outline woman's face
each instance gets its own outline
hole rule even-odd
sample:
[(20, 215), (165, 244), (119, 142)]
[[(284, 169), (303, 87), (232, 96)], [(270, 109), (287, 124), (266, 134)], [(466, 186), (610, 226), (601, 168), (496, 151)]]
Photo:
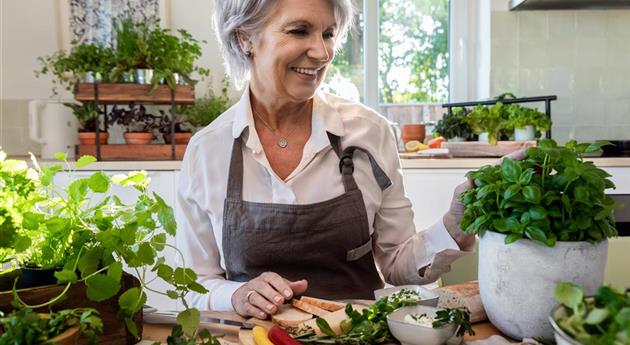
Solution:
[(264, 97), (273, 97), (277, 100), (285, 100), (291, 102), (302, 102), (311, 98), (325, 76), (329, 64), (334, 56), (334, 49), (337, 30), (332, 6), (329, 0), (279, 0), (272, 10), (273, 13), (265, 26), (252, 43), (252, 56), (251, 83), (254, 90), (262, 91)]

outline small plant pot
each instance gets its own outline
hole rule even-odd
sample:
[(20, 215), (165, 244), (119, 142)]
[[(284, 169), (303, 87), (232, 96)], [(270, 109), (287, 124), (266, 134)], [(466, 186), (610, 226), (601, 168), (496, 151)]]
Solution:
[(83, 74), (81, 78), (81, 81), (85, 83), (92, 83), (99, 82), (103, 80), (102, 75), (100, 72), (96, 72), (88, 71)]
[(60, 334), (42, 343), (43, 344), (71, 345), (74, 345), (78, 343), (78, 339), (80, 335), (80, 326), (75, 326), (65, 330), (65, 331)]
[(28, 267), (22, 267), (20, 268), (22, 279), (23, 287), (27, 288), (57, 284), (57, 280), (53, 273), (57, 271), (56, 269), (47, 269)]
[(523, 128), (515, 128), (514, 133), (514, 140), (517, 141), (526, 141), (535, 140), (535, 129), (533, 126), (529, 125)]
[(186, 82), (182, 76), (178, 73), (174, 73), (173, 76), (175, 80), (177, 86), (178, 85), (186, 85)]
[(481, 142), (489, 142), (489, 133), (487, 132), (483, 132), (478, 135), (478, 141)]
[[(94, 132), (79, 132), (78, 135), (79, 143), (83, 145), (92, 145), (96, 144), (96, 133)], [(109, 135), (107, 132), (99, 132), (100, 144), (106, 145), (108, 141)]]
[[(179, 145), (186, 144), (187, 144), (192, 136), (192, 133), (175, 133), (175, 144)], [(171, 134), (166, 134), (165, 137), (165, 141), (167, 144), (171, 144)]]
[(406, 124), (402, 126), (402, 139), (404, 144), (412, 140), (416, 140), (422, 143), (424, 141), (426, 133), (425, 124)]
[(123, 135), (125, 140), (127, 144), (139, 145), (144, 144), (151, 144), (151, 143), (153, 139), (153, 133), (149, 132), (125, 132)]
[(122, 81), (125, 83), (133, 83), (135, 82), (134, 73), (127, 71), (129, 72), (123, 72), (122, 77)]
[(153, 77), (153, 73), (154, 73), (153, 69), (136, 69), (135, 72), (135, 82), (139, 84), (150, 84)]

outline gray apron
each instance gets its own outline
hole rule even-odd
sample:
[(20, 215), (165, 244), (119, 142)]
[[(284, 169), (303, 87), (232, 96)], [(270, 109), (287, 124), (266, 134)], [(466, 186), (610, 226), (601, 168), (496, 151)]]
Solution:
[(341, 195), (326, 201), (303, 205), (250, 202), (242, 200), (243, 173), (242, 140), (239, 136), (234, 142), (230, 165), (226, 199), (224, 205), (222, 237), (227, 279), (242, 282), (248, 281), (267, 271), (275, 272), (289, 280), (308, 279), (308, 289), (304, 294), (310, 296), (329, 299), (372, 299), (374, 290), (384, 286), (376, 268), (372, 252), (372, 239), (369, 232), (368, 218), (362, 195), (353, 176), (354, 165), (352, 159), (355, 150), (361, 150), (368, 155), (375, 178), (382, 190), (391, 185), (391, 181), (378, 165), (370, 153), (358, 147), (349, 147), (340, 153), (339, 137), (327, 133), (333, 148), (340, 158), (339, 169), (345, 192)]

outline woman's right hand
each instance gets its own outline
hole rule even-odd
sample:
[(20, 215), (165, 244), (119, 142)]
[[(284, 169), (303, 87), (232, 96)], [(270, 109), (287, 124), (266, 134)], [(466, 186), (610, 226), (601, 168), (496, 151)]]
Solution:
[(242, 316), (252, 316), (261, 319), (265, 319), (270, 315), (275, 314), (280, 306), (286, 301), (292, 299), (294, 295), (298, 295), (306, 291), (308, 284), (306, 280), (290, 281), (273, 272), (264, 272), (257, 277), (244, 284), (233, 293), (231, 300), (233, 306), (236, 312)]

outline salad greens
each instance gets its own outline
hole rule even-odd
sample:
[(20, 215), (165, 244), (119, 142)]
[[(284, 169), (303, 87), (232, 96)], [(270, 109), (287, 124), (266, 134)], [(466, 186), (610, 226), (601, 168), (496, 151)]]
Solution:
[(564, 306), (567, 316), (558, 318), (555, 321), (561, 329), (574, 339), (585, 345), (602, 345), (606, 344), (623, 345), (630, 344), (630, 292), (608, 286), (601, 286), (593, 298), (585, 297), (583, 289), (578, 285), (568, 282), (561, 282), (555, 288), (555, 298)]
[(461, 194), (460, 198), (466, 207), (460, 226), (466, 233), (482, 235), (484, 231), (488, 230), (506, 234), (505, 244), (525, 238), (553, 247), (557, 241), (587, 241), (593, 243), (618, 235), (612, 211), (617, 207), (611, 197), (605, 194), (606, 189), (615, 188), (608, 173), (582, 158), (583, 153), (596, 152), (609, 143), (601, 141), (592, 144), (570, 141), (563, 147), (558, 146), (555, 141), (548, 139), (540, 141), (539, 146), (527, 149), (524, 160), (518, 161), (507, 158), (502, 161), (501, 165), (486, 166), (465, 175), (475, 182), (475, 187)]

